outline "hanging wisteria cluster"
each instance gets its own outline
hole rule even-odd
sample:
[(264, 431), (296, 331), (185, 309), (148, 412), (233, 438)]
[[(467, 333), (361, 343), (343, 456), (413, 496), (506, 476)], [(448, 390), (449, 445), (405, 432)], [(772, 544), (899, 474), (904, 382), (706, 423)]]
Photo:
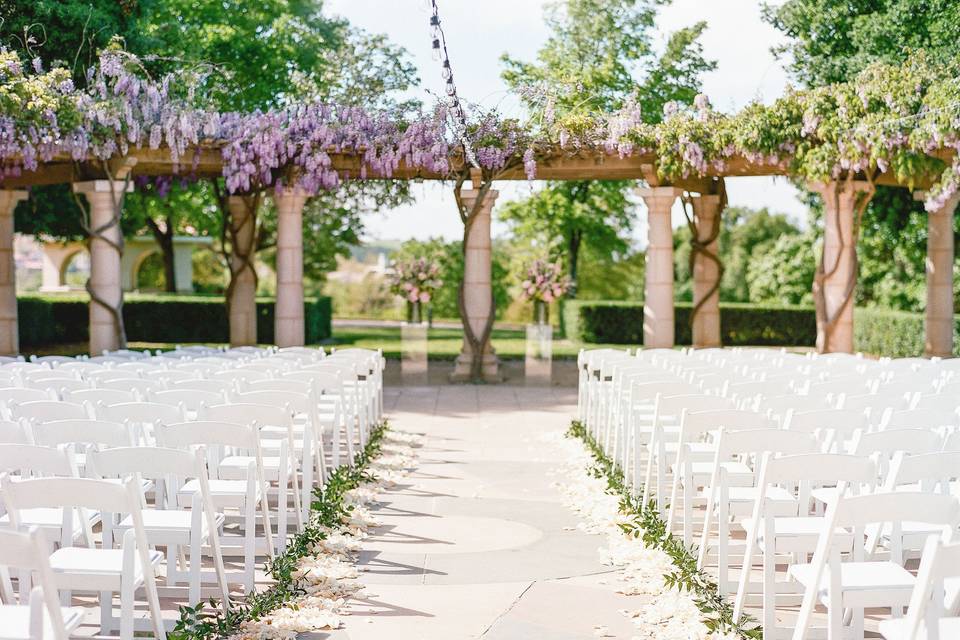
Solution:
[(704, 95), (691, 106), (668, 105), (659, 124), (644, 123), (635, 101), (613, 114), (568, 114), (527, 122), (502, 118), (495, 110), (467, 113), (465, 130), (453, 131), (448, 123), (459, 118), (446, 102), (409, 120), (400, 121), (391, 114), (350, 106), (314, 102), (296, 103), (265, 112), (221, 113), (204, 101), (212, 79), (199, 67), (153, 79), (137, 58), (112, 44), (87, 73), (85, 87), (76, 87), (66, 69), (44, 69), (39, 61), (25, 61), (15, 52), (0, 48), (0, 177), (15, 175), (53, 160), (107, 160), (140, 148), (165, 149), (170, 155), (175, 173), (189, 174), (202, 148), (221, 150), (226, 185), (231, 193), (295, 185), (311, 193), (337, 187), (343, 180), (393, 176), (399, 167), (444, 176), (472, 163), (465, 162), (462, 138), (487, 176), (522, 167), (529, 179), (536, 177), (538, 160), (565, 154), (648, 155), (664, 181), (722, 173), (739, 161), (808, 180), (830, 180), (851, 172), (892, 173), (903, 185), (934, 182), (926, 206), (934, 211), (960, 190), (960, 64), (931, 59), (919, 51), (902, 65), (870, 65), (855, 81), (807, 90), (791, 90), (770, 105), (755, 103), (732, 115), (715, 112)]
[(702, 95), (692, 107), (669, 104), (662, 123), (655, 125), (641, 124), (631, 108), (609, 117), (605, 147), (620, 154), (649, 153), (655, 156), (660, 177), (666, 180), (724, 172), (734, 158), (772, 167), (789, 175), (813, 181), (831, 180), (850, 172), (872, 174), (892, 172), (900, 183), (911, 187), (923, 178), (936, 180), (926, 202), (928, 210), (937, 210), (960, 190), (960, 162), (956, 159), (960, 146), (960, 62), (935, 61), (919, 51), (901, 65), (877, 64), (867, 67), (855, 81), (807, 90), (792, 89), (770, 105), (753, 103), (734, 115), (716, 113)]

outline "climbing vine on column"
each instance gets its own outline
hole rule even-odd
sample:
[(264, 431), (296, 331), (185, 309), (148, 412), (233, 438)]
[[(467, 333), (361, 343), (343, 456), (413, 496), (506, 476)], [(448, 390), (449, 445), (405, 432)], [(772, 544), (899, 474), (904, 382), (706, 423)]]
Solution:
[[(857, 245), (863, 214), (874, 192), (874, 176), (868, 173), (869, 188), (863, 191), (856, 190), (853, 174), (849, 174), (845, 181), (832, 182), (832, 189), (824, 189), (823, 198), (832, 198), (834, 230), (839, 243), (830, 265), (826, 265), (826, 245), (822, 248), (814, 276), (812, 291), (815, 309), (817, 328), (817, 349), (821, 352), (829, 352), (830, 341), (838, 322), (844, 311), (852, 303), (857, 281), (858, 265)], [(825, 283), (836, 274), (841, 265), (844, 252), (849, 248), (852, 254), (852, 263), (844, 289), (842, 302), (830, 313), (827, 307)], [(842, 192), (850, 192), (854, 200), (852, 213), (853, 217), (851, 238), (844, 238), (840, 205)]]
[(720, 198), (718, 210), (714, 216), (709, 234), (705, 239), (701, 239), (701, 230), (695, 215), (692, 211), (692, 196), (686, 192), (681, 198), (682, 207), (691, 236), (690, 242), (691, 248), (689, 259), (689, 267), (691, 275), (695, 273), (695, 265), (698, 255), (716, 265), (718, 272), (717, 277), (710, 289), (700, 300), (696, 302), (689, 316), (689, 324), (693, 328), (698, 313), (710, 298), (719, 291), (724, 271), (724, 265), (718, 255), (710, 249), (710, 245), (718, 239), (721, 231), (721, 213), (726, 206), (727, 200), (724, 180), (717, 180), (717, 194)]
[[(258, 212), (263, 192), (259, 192), (241, 197), (248, 213), (238, 225), (228, 203), (228, 195), (220, 187), (217, 180), (212, 181), (222, 218), (220, 245), (221, 257), (231, 273), (225, 296), (228, 316), (229, 316), (234, 293), (241, 274), (248, 269), (252, 276), (255, 289), (258, 283), (258, 277), (254, 264), (254, 260), (258, 244)], [(252, 226), (248, 243), (243, 243), (242, 236)]]
[[(483, 354), (487, 352), (495, 317), (495, 302), (491, 286), (490, 312), (481, 333), (477, 334), (470, 323), (465, 300), (465, 276), (459, 284), (458, 295), (458, 308), (461, 317), (467, 344), (470, 350), (470, 380), (475, 383), (482, 381)], [(484, 205), (485, 199), (491, 188), (493, 180), (489, 172), (482, 172), (479, 185), (474, 185), (478, 194), (470, 206), (465, 203), (461, 194), (463, 185), (470, 175), (470, 170), (464, 170), (458, 177), (454, 190), (455, 199), (461, 221), (464, 226), (462, 249), (465, 266), (468, 242), (472, 228)]]
[[(77, 206), (81, 213), (81, 226), (86, 236), (86, 242), (89, 254), (94, 239), (104, 243), (116, 252), (118, 261), (122, 259), (125, 245), (123, 233), (119, 227), (127, 190), (130, 184), (129, 166), (125, 168), (123, 177), (113, 176), (108, 162), (101, 162), (101, 168), (107, 176), (107, 182), (110, 188), (111, 217), (104, 223), (95, 227), (92, 222), (91, 205), (73, 191)], [(97, 305), (108, 311), (113, 320), (116, 343), (120, 349), (126, 348), (127, 340), (123, 315), (124, 296), (121, 289), (116, 305), (100, 296), (91, 283), (91, 278), (88, 278), (84, 286), (92, 303)], [(110, 237), (109, 231), (116, 229), (117, 241)]]

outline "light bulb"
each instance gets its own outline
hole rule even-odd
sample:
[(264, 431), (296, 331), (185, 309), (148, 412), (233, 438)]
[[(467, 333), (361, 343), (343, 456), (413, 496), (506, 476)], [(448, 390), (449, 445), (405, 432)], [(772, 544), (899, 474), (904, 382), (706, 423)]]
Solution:
[(431, 56), (434, 61), (439, 61), (441, 56), (440, 49), (440, 45), (439, 40), (434, 40), (432, 50)]

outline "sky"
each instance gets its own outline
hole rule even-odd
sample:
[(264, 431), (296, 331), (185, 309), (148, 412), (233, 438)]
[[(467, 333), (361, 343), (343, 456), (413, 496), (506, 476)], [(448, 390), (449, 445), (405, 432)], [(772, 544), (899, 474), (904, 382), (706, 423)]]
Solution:
[[(768, 103), (782, 94), (789, 80), (783, 64), (769, 50), (780, 41), (780, 33), (761, 20), (760, 0), (676, 0), (661, 9), (654, 38), (661, 49), (672, 31), (704, 19), (709, 25), (701, 39), (706, 57), (718, 61), (717, 69), (703, 77), (703, 88), (716, 109), (731, 112), (758, 98)], [(519, 103), (508, 94), (500, 75), (502, 69), (501, 54), (531, 61), (549, 34), (541, 17), (546, 0), (438, 0), (441, 20), (447, 38), (448, 50), (459, 94), (466, 101), (489, 107), (498, 106), (506, 115), (519, 115)], [(432, 101), (430, 94), (442, 96), (444, 86), (438, 63), (431, 58), (428, 0), (326, 0), (327, 11), (347, 18), (352, 24), (372, 32), (388, 34), (392, 41), (406, 48), (419, 71), (421, 86), (414, 92), (428, 103)], [(452, 240), (463, 237), (450, 184), (427, 182), (411, 187), (417, 202), (366, 216), (366, 240), (424, 239), (439, 236)], [(739, 178), (726, 180), (729, 206), (765, 207), (788, 214), (801, 225), (807, 216), (794, 188), (782, 178)], [(494, 184), (499, 193), (498, 203), (523, 198), (538, 183), (504, 182)], [(640, 218), (633, 234), (639, 248), (645, 245), (646, 212), (641, 208)], [(506, 227), (497, 221), (495, 206), (492, 232), (494, 236), (506, 233)], [(674, 212), (674, 224), (679, 226), (684, 218), (678, 204)]]

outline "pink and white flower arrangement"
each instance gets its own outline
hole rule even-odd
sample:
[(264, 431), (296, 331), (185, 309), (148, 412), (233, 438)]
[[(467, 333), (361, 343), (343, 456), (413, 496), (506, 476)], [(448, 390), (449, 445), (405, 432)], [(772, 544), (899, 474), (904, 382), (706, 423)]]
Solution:
[(533, 262), (527, 269), (526, 277), (521, 284), (521, 294), (523, 298), (537, 302), (550, 303), (563, 297), (569, 290), (572, 284), (571, 280), (565, 273), (559, 260), (555, 262), (539, 259)]
[(419, 257), (411, 260), (399, 260), (393, 263), (393, 271), (389, 276), (389, 283), (392, 292), (402, 297), (406, 301), (412, 304), (428, 303), (443, 282), (439, 277), (440, 266), (436, 261), (423, 257)]

